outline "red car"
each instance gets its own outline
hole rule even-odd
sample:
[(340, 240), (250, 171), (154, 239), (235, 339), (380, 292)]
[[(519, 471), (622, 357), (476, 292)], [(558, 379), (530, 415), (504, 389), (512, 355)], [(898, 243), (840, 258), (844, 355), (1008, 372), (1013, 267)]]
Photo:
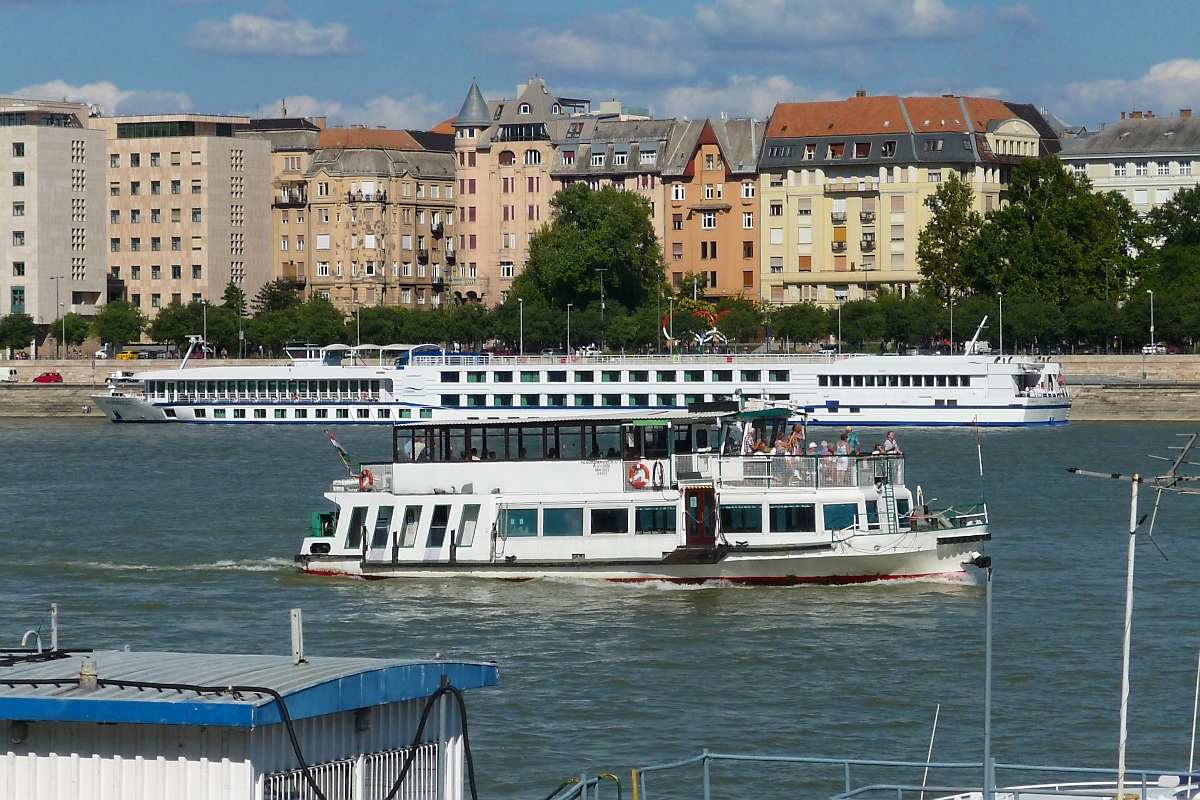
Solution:
[(45, 372), (32, 379), (34, 383), (62, 383), (63, 379), (60, 373), (56, 372)]

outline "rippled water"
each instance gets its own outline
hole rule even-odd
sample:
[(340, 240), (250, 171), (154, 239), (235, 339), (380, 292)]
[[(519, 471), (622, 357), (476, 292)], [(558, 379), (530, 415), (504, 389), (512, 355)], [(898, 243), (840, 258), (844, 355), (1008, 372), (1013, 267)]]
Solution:
[[(631, 767), (693, 755), (701, 749), (924, 760), (935, 706), (942, 704), (934, 760), (979, 760), (981, 748), (984, 593), (980, 585), (913, 582), (838, 588), (633, 587), (582, 582), (360, 581), (302, 576), (290, 559), (340, 463), (319, 428), (126, 426), (88, 421), (0, 422), (0, 534), (8, 552), (0, 571), (0, 644), (15, 645), (22, 631), (43, 622), (49, 602), (60, 603), (64, 645), (287, 653), (289, 607), (303, 606), (311, 654), (494, 658), (501, 666), (501, 686), (469, 694), (472, 733), (482, 796), (541, 798), (568, 775)], [(1162, 468), (1145, 456), (1175, 443), (1176, 425), (1074, 425), (1064, 429), (983, 432), (983, 449), (994, 537), (988, 551), (995, 559), (995, 754), (1000, 760), (1111, 766), (1115, 761), (1129, 484), (1067, 475), (1066, 466), (1126, 472)], [(1179, 769), (1186, 766), (1200, 625), (1196, 602), (1199, 498), (1170, 497), (1156, 533), (1170, 561), (1143, 542), (1139, 547), (1130, 746), (1133, 763)], [(973, 501), (980, 492), (973, 430), (901, 431), (911, 481), (942, 502)], [(339, 428), (339, 438), (356, 459), (386, 455), (389, 432), (376, 428)], [(784, 772), (770, 772), (755, 785), (763, 797), (793, 796)], [(717, 796), (743, 796), (726, 781)], [(696, 797), (699, 784), (694, 771), (684, 776)]]

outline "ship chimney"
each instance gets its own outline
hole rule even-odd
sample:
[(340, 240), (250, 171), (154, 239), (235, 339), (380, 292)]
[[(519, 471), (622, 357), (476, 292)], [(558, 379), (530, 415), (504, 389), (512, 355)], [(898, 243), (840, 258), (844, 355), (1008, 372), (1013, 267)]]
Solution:
[(79, 675), (79, 684), (81, 689), (87, 691), (95, 691), (98, 687), (98, 679), (97, 666), (95, 660), (90, 658), (84, 658), (81, 663)]
[(1182, 118), (1192, 118), (1192, 108), (1184, 108), (1179, 110), (1179, 116)]

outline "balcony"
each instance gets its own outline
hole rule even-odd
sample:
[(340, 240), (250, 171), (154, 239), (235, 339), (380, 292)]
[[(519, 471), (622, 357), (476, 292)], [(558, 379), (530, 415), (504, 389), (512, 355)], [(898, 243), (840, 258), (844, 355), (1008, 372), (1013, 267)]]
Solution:
[(417, 259), (419, 263), (423, 264), (427, 264), (429, 261), (429, 250), (424, 248), (417, 249)]
[(863, 238), (860, 243), (860, 248), (862, 252), (874, 252), (876, 248), (876, 242), (874, 238)]
[(832, 251), (834, 253), (845, 253), (847, 249), (847, 244), (843, 241), (841, 242), (835, 241), (831, 243)]
[(307, 204), (307, 195), (304, 191), (293, 189), (290, 190), (285, 187), (273, 203), (274, 208), (304, 208)]
[(447, 250), (444, 257), (447, 264), (452, 265), (456, 264), (456, 256), (455, 251), (451, 250)]
[(306, 276), (303, 267), (299, 267), (295, 263), (290, 264), (282, 264), (281, 277), (289, 281), (298, 289), (303, 289), (306, 285)]
[(859, 216), (861, 223), (868, 224), (874, 223), (876, 220), (876, 213), (872, 211), (862, 211)]
[(844, 225), (847, 221), (847, 212), (831, 212), (831, 220), (834, 225)]
[(346, 192), (346, 202), (351, 203), (371, 202), (382, 203), (387, 203), (387, 195), (386, 191), (382, 192), (366, 193), (361, 192)]
[(444, 228), (442, 223), (438, 223), (431, 226), (430, 231), (431, 236), (435, 239), (441, 239), (444, 235)]
[(825, 188), (826, 193), (831, 194), (864, 193), (879, 193), (879, 183), (877, 178), (862, 178), (860, 179), (853, 179), (844, 182), (840, 181), (830, 181), (826, 183)]

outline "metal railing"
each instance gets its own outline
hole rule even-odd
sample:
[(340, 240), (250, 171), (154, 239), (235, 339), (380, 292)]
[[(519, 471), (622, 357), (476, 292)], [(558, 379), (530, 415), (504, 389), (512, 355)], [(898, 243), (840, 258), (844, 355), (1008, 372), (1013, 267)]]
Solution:
[[(682, 365), (749, 363), (772, 364), (818, 363), (828, 364), (843, 360), (865, 357), (870, 354), (846, 353), (800, 353), (758, 354), (708, 353), (704, 354), (652, 355), (575, 355), (547, 356), (533, 355), (523, 356), (479, 354), (414, 355), (411, 359), (411, 364), (425, 366), (469, 366), (473, 367), (527, 365), (559, 366), (564, 364), (579, 365), (653, 365), (665, 368), (678, 368)], [(456, 285), (462, 282), (456, 279)]]
[(700, 473), (702, 478), (712, 477), (714, 473), (711, 462), (716, 461), (715, 477), (721, 487), (774, 488), (848, 488), (876, 485), (884, 481), (898, 486), (904, 484), (904, 458), (900, 456), (820, 456), (813, 455), (781, 456), (763, 454), (757, 455), (725, 457), (710, 456), (706, 471), (696, 468), (701, 464), (699, 456), (676, 456), (676, 471), (681, 480), (687, 480), (687, 473)]
[[(762, 776), (761, 766), (768, 764), (797, 767), (839, 767), (842, 791), (830, 796), (830, 800), (847, 800), (877, 796), (885, 798), (924, 800), (928, 795), (965, 800), (969, 797), (979, 799), (981, 782), (975, 783), (975, 777), (984, 778), (982, 762), (925, 762), (712, 753), (706, 750), (699, 755), (688, 759), (634, 769), (631, 774), (632, 800), (650, 800), (646, 776), (700, 765), (701, 799), (711, 800), (713, 777), (710, 765), (717, 763), (755, 765), (755, 775)], [(1053, 776), (1114, 776), (1118, 771), (1111, 768), (1062, 767), (1039, 765), (1001, 764), (993, 759), (986, 778), (987, 789), (993, 796), (1002, 792), (1005, 800), (1021, 800), (1026, 793), (1031, 797), (1092, 795), (1098, 797), (1112, 797), (1115, 781), (1053, 781)], [(1126, 769), (1125, 786), (1131, 792), (1125, 797), (1145, 800), (1149, 787), (1159, 786), (1158, 775), (1177, 776), (1181, 781), (1194, 785), (1200, 778), (1200, 773), (1173, 772), (1168, 770)], [(924, 771), (921, 783), (895, 781), (873, 782), (855, 786), (852, 773), (856, 767), (858, 771), (901, 770)], [(1020, 773), (1040, 782), (997, 787), (997, 771)], [(952, 783), (931, 783), (927, 780), (931, 770), (938, 774), (947, 772), (970, 776), (966, 782), (957, 779)], [(682, 789), (687, 795), (696, 796), (673, 779), (667, 788), (672, 797)], [(809, 776), (810, 781), (828, 786), (831, 781), (827, 776)], [(754, 796), (753, 790), (739, 784), (738, 794)], [(789, 775), (789, 786), (795, 788), (796, 782)], [(554, 800), (568, 800), (564, 795)]]
[[(413, 748), (400, 748), (312, 766), (309, 771), (327, 800), (381, 800), (387, 796)], [(417, 746), (412, 766), (396, 796), (397, 800), (435, 800), (438, 796), (438, 746), (435, 742)], [(298, 769), (264, 776), (262, 800), (318, 800), (318, 796), (302, 771)]]
[(330, 492), (390, 492), (393, 485), (393, 463), (387, 463), (364, 463), (359, 466), (359, 471), (357, 475), (332, 481)]

